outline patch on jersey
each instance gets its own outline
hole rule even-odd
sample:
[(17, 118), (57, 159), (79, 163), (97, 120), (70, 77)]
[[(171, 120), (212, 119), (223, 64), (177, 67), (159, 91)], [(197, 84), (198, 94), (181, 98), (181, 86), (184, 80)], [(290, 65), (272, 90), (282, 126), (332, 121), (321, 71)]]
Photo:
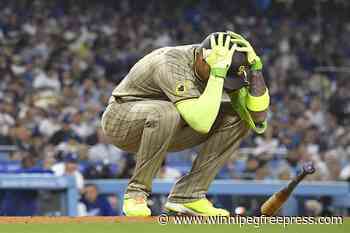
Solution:
[(187, 92), (191, 84), (191, 82), (187, 80), (183, 80), (185, 81), (178, 82), (175, 89), (176, 95), (182, 95)]

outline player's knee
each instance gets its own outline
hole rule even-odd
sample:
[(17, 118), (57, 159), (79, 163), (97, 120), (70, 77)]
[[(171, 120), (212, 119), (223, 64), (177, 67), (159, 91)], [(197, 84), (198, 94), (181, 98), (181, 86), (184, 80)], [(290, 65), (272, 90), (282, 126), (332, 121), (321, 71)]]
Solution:
[(107, 107), (107, 108), (104, 112), (101, 118), (101, 126), (102, 130), (105, 135), (109, 135), (111, 130), (110, 123), (109, 125), (111, 118), (110, 107)]

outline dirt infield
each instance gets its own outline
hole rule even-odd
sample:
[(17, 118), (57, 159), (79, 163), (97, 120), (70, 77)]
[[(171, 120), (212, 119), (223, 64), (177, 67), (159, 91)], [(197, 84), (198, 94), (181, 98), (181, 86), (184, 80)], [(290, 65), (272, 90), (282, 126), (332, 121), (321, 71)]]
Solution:
[(116, 223), (121, 222), (119, 223), (138, 222), (156, 222), (158, 218), (154, 217), (131, 217), (120, 216), (116, 217), (0, 217), (0, 224), (17, 223), (27, 224), (30, 223)]

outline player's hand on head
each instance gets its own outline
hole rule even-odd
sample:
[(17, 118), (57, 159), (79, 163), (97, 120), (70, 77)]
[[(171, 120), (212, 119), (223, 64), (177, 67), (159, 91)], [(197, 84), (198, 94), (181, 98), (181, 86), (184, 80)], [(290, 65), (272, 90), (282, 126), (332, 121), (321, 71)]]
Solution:
[[(210, 73), (217, 77), (221, 77), (225, 78), (232, 61), (232, 57), (236, 49), (237, 45), (231, 43), (232, 38), (228, 34), (224, 33), (220, 33), (215, 35), (215, 34), (211, 36), (210, 40), (211, 50), (203, 48), (203, 53), (205, 61), (207, 62), (210, 67)], [(217, 35), (217, 43), (215, 37)]]
[(246, 40), (243, 36), (239, 34), (232, 31), (226, 31), (226, 33), (228, 33), (231, 37), (233, 39), (239, 39)]
[(259, 56), (258, 57), (254, 49), (248, 41), (244, 37), (239, 34), (235, 33), (231, 31), (227, 31), (227, 32), (231, 37), (232, 38), (230, 42), (235, 43), (239, 46), (236, 49), (236, 51), (243, 52), (247, 54), (247, 59), (253, 70), (261, 70), (263, 66), (262, 62)]

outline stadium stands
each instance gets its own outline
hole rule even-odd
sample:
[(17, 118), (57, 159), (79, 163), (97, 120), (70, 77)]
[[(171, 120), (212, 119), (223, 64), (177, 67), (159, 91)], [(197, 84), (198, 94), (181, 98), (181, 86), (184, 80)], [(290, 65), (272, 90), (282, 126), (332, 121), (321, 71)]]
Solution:
[[(96, 145), (105, 143), (99, 136), (100, 118), (112, 90), (127, 73), (131, 66), (146, 53), (158, 47), (200, 42), (210, 31), (233, 30), (245, 34), (262, 56), (264, 63), (264, 73), (270, 89), (271, 99), (271, 110), (269, 114), (269, 130), (262, 136), (251, 135), (243, 142), (239, 160), (230, 161), (218, 176), (217, 179), (244, 179), (263, 180), (290, 179), (299, 171), (301, 162), (311, 160), (315, 162), (318, 172), (309, 178), (318, 181), (350, 181), (350, 82), (349, 78), (350, 52), (350, 6), (348, 1), (269, 1), (250, 0), (232, 4), (230, 0), (218, 1), (177, 1), (177, 5), (169, 1), (88, 1), (15, 1), (0, 1), (0, 173), (13, 172), (21, 168), (21, 161), (28, 156), (35, 159), (37, 168), (49, 169), (56, 163), (62, 161), (67, 154), (73, 153), (77, 155), (81, 170), (85, 178), (129, 178), (134, 163), (131, 155), (118, 151), (112, 152), (112, 156), (119, 159), (113, 160), (107, 156), (93, 162), (89, 156), (89, 149)], [(184, 173), (190, 168), (195, 149), (168, 156), (166, 165)]]

